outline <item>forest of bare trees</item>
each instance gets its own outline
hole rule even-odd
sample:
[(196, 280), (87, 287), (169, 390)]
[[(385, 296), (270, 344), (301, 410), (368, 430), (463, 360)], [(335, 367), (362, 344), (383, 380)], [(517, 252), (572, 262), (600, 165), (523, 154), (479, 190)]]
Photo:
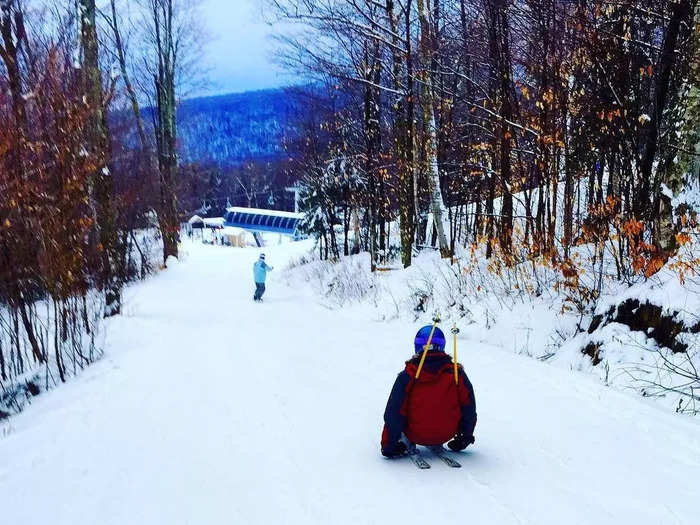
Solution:
[[(409, 266), (416, 249), (432, 245), (448, 258), (459, 246), (484, 245), (487, 258), (496, 255), (508, 264), (539, 258), (572, 273), (571, 249), (582, 242), (597, 245), (614, 244), (618, 277), (654, 273), (684, 240), (683, 228), (695, 218), (673, 208), (673, 198), (698, 171), (697, 152), (700, 129), (700, 37), (697, 0), (588, 1), (556, 0), (269, 0), (268, 18), (286, 28), (281, 62), (311, 79), (312, 85), (300, 95), (312, 110), (299, 115), (297, 136), (287, 144), (293, 172), (304, 180), (308, 228), (320, 238), (329, 258), (365, 249), (371, 253), (372, 268), (387, 261), (392, 246), (400, 247), (402, 265)], [(391, 239), (391, 223), (399, 225), (399, 239)], [(337, 238), (334, 226), (344, 225), (344, 241)]]
[(179, 166), (176, 103), (200, 79), (202, 34), (196, 0), (92, 0), (60, 1), (0, 0), (0, 274), (0, 406), (21, 405), (19, 399), (59, 381), (96, 358), (100, 319), (120, 313), (123, 286), (177, 255), (181, 213), (212, 205), (222, 208), (229, 197), (249, 206), (278, 206), (293, 199), (285, 187), (300, 180), (306, 230), (319, 238), (321, 256), (332, 259), (366, 250), (373, 270), (399, 258), (406, 268), (421, 249), (436, 249), (446, 259), (469, 247), (508, 267), (527, 261), (546, 265), (575, 281), (579, 271), (574, 255), (577, 245), (593, 247), (593, 264), (612, 263), (619, 281), (655, 273), (696, 231), (696, 214), (675, 199), (700, 173), (700, 37), (698, 0), (591, 1), (469, 0), (263, 0), (264, 16), (279, 28), (279, 60), (305, 81), (284, 94), (295, 99), (292, 129), (286, 135), (283, 158), (239, 165), (225, 174), (202, 165)]
[[(178, 253), (179, 218), (176, 199), (177, 158), (175, 108), (180, 89), (193, 77), (198, 51), (197, 3), (172, 0), (144, 0), (137, 2), (79, 0), (75, 2), (4, 0), (0, 2), (0, 163), (0, 408), (20, 409), (26, 398), (61, 381), (97, 357), (100, 319), (120, 313), (122, 288), (127, 282), (144, 276), (160, 263), (154, 253), (162, 245), (161, 262)], [(145, 123), (143, 107), (154, 107), (152, 123)], [(151, 234), (157, 225), (157, 238)]]

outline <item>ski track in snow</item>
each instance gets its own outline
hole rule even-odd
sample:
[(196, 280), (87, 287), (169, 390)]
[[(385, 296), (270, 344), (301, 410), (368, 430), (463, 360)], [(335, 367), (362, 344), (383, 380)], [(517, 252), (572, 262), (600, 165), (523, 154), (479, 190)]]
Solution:
[(603, 387), (592, 377), (549, 366), (495, 347), (460, 339), (460, 356), (475, 387), (479, 417), (475, 446), (454, 456), (464, 467), (452, 470), (426, 451), (432, 469), (420, 472), (407, 458), (388, 460), (381, 457), (378, 444), (385, 401), (395, 377), (412, 351), (412, 337), (418, 325), (405, 322), (379, 323), (320, 306), (302, 284), (289, 289), (278, 282), (285, 260), (309, 246), (298, 242), (264, 249), (275, 269), (263, 304), (253, 304), (252, 265), (259, 251), (186, 244), (187, 256), (168, 270), (127, 290), (124, 315), (109, 321), (106, 356), (69, 383), (39, 398), (23, 413), (13, 418), (0, 438), (0, 513), (4, 523), (99, 524), (411, 523), (568, 524), (700, 524), (697, 481), (700, 477), (700, 424), (695, 420), (667, 413), (649, 401)]

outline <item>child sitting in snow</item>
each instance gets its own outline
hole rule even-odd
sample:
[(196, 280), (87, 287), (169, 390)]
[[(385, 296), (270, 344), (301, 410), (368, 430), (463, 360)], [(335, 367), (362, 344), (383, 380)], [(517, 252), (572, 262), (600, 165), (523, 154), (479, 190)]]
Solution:
[[(473, 387), (460, 364), (455, 365), (449, 355), (445, 354), (445, 336), (438, 327), (426, 326), (419, 330), (415, 338), (415, 355), (407, 362), (404, 370), (397, 377), (386, 406), (381, 444), (382, 454), (387, 457), (395, 457), (405, 454), (409, 445), (439, 446), (449, 441), (448, 446), (452, 451), (461, 451), (474, 442), (473, 434), (477, 419)], [(423, 351), (427, 352), (419, 371)]]

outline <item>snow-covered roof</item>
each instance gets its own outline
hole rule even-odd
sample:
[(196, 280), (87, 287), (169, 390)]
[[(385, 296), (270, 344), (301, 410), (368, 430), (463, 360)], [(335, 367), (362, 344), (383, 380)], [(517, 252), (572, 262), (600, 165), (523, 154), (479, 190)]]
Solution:
[(304, 214), (300, 213), (291, 212), (278, 210), (262, 209), (253, 208), (237, 207), (230, 207), (225, 210), (228, 212), (233, 212), (264, 215), (271, 216), (275, 216), (293, 218), (299, 219), (303, 218)]
[(192, 224), (196, 223), (203, 222), (203, 219), (198, 215), (193, 215), (188, 221), (189, 224)]
[(222, 226), (224, 223), (224, 218), (222, 217), (217, 217), (213, 218), (207, 218), (203, 219), (204, 223), (204, 224), (212, 226)]

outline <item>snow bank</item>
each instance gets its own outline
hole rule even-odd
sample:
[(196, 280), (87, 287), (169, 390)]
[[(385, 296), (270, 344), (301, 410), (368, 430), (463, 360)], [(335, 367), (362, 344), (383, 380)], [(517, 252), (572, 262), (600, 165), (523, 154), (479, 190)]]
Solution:
[[(346, 257), (338, 263), (315, 260), (312, 255), (291, 265), (287, 280), (292, 285), (300, 281), (307, 283), (327, 307), (374, 320), (402, 319), (429, 323), (434, 313), (438, 312), (446, 324), (457, 323), (468, 338), (542, 360), (562, 368), (582, 371), (597, 376), (604, 384), (664, 399), (667, 406), (678, 411), (693, 413), (700, 411), (700, 383), (692, 378), (695, 369), (700, 370), (700, 279), (686, 270), (686, 275), (679, 274), (679, 260), (694, 257), (700, 250), (696, 242), (688, 245), (655, 276), (628, 286), (616, 279), (611, 268), (605, 272), (601, 296), (586, 304), (576, 291), (563, 286), (564, 279), (559, 271), (545, 265), (522, 263), (512, 268), (500, 267), (495, 260), (488, 261), (479, 250), (462, 252), (452, 261), (441, 259), (437, 252), (424, 249), (409, 268), (370, 273), (368, 254)], [(618, 323), (611, 323), (589, 335), (588, 330), (595, 318), (629, 299), (660, 306), (663, 313), (684, 324), (688, 329), (678, 334), (680, 347), (688, 348), (686, 353), (673, 352), (671, 348), (662, 346), (650, 334), (638, 332)], [(584, 289), (595, 289), (595, 276), (582, 270), (579, 277)], [(588, 246), (576, 248), (573, 258), (584, 258)]]
[[(47, 297), (38, 296), (34, 303), (28, 306), (29, 322), (40, 352), (44, 359), (42, 363), (34, 354), (27, 329), (18, 320), (18, 313), (0, 303), (0, 346), (6, 350), (7, 360), (0, 364), (0, 421), (20, 412), (33, 403), (37, 396), (62, 384), (61, 373), (68, 383), (102, 357), (105, 333), (102, 324), (105, 306), (103, 295), (89, 290), (85, 297), (67, 297), (57, 315), (56, 305)], [(162, 242), (156, 229), (134, 230), (129, 236), (126, 263), (126, 274), (131, 281), (143, 279), (159, 268), (162, 255)], [(58, 335), (61, 331), (61, 316), (78, 316), (83, 320), (62, 337)], [(168, 263), (177, 264), (177, 259), (169, 258)], [(61, 356), (61, 366), (56, 363), (57, 355)]]

